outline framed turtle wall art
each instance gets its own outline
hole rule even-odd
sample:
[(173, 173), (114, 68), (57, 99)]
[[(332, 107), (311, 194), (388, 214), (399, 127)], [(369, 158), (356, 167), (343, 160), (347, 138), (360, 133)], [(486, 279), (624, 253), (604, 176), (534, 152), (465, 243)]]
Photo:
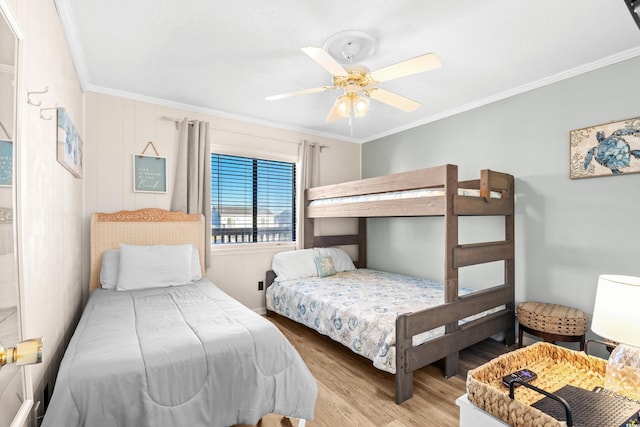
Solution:
[(570, 131), (570, 178), (573, 179), (634, 173), (640, 173), (640, 117), (629, 119)]

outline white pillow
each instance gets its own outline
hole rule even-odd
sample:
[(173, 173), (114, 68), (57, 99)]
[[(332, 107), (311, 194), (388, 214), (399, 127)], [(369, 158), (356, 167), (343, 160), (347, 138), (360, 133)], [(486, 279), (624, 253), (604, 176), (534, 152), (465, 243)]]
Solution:
[(333, 259), (334, 267), (336, 272), (351, 271), (356, 269), (350, 256), (344, 249), (335, 247), (328, 248), (315, 248), (317, 256), (331, 256)]
[(199, 281), (202, 277), (202, 271), (200, 261), (200, 257), (198, 248), (194, 245), (189, 245), (192, 247), (191, 262), (191, 281)]
[(117, 285), (119, 272), (120, 252), (119, 248), (103, 251), (100, 275), (100, 284), (103, 289), (115, 289)]
[(301, 249), (303, 250), (288, 251), (280, 252), (274, 255), (272, 263), (272, 269), (277, 276), (277, 280), (291, 280), (303, 277), (309, 277), (318, 276), (315, 260), (316, 254), (313, 249)]
[(158, 287), (183, 285), (191, 282), (192, 274), (192, 258), (193, 246), (189, 244), (183, 245), (165, 245), (143, 246), (120, 244), (120, 258), (117, 290), (127, 290)]
[[(111, 290), (117, 288), (119, 273), (120, 253), (120, 249), (113, 249), (103, 252), (101, 269), (100, 274), (100, 284), (102, 289)], [(199, 281), (202, 277), (202, 273), (198, 248), (192, 245), (191, 266), (191, 281)]]

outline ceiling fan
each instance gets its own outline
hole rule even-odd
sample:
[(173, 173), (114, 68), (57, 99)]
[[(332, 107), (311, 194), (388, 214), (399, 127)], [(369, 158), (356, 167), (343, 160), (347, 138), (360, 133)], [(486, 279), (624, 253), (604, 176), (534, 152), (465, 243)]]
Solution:
[[(407, 112), (415, 111), (420, 105), (418, 102), (378, 87), (379, 83), (435, 69), (441, 67), (441, 61), (435, 54), (429, 53), (373, 71), (362, 65), (354, 63), (370, 56), (375, 50), (377, 44), (374, 38), (366, 33), (358, 31), (347, 31), (334, 35), (324, 43), (324, 48), (316, 47), (305, 47), (301, 50), (310, 57), (332, 75), (332, 85), (323, 86), (265, 97), (269, 101), (278, 100), (294, 96), (338, 89), (342, 89), (343, 93), (335, 101), (326, 119), (327, 123), (343, 118), (363, 117), (369, 109), (369, 97)], [(346, 64), (342, 65), (334, 58), (342, 56), (346, 60)]]

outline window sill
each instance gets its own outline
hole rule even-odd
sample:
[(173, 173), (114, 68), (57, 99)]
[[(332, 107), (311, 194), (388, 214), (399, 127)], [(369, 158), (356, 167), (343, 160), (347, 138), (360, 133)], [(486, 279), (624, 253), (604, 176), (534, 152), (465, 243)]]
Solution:
[(234, 254), (241, 253), (245, 254), (250, 253), (268, 253), (278, 251), (295, 250), (296, 246), (296, 242), (267, 242), (263, 243), (240, 243), (224, 244), (212, 245), (211, 251), (212, 255), (217, 254)]

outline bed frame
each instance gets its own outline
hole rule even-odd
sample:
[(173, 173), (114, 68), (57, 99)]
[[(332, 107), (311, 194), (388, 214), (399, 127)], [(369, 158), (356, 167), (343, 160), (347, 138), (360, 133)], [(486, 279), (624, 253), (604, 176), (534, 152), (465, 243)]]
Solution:
[[(199, 250), (201, 267), (203, 276), (205, 275), (204, 249), (205, 241), (204, 235), (205, 227), (205, 220), (203, 215), (169, 211), (156, 208), (146, 208), (129, 212), (125, 210), (113, 213), (94, 213), (91, 217), (91, 264), (89, 293), (100, 286), (99, 279), (103, 252), (110, 249), (118, 249), (120, 243), (140, 245), (167, 245), (194, 244)], [(306, 419), (299, 419), (297, 426), (302, 427), (306, 425)]]
[[(515, 342), (514, 286), (514, 180), (512, 175), (483, 169), (478, 180), (458, 181), (458, 166), (448, 165), (308, 189), (305, 193), (305, 230), (314, 230), (314, 218), (358, 217), (358, 235), (316, 236), (311, 233), (305, 233), (304, 248), (358, 244), (357, 267), (366, 268), (366, 217), (398, 217), (437, 216), (444, 217), (445, 229), (445, 304), (413, 313), (400, 314), (396, 321), (396, 372), (395, 376), (396, 404), (413, 397), (413, 372), (443, 358), (445, 377), (456, 375), (459, 369), (459, 351), (502, 331), (506, 333), (505, 344), (510, 345)], [(461, 267), (504, 260), (504, 284), (458, 297), (458, 271)], [(458, 220), (459, 216), (504, 216), (504, 240), (461, 245), (458, 241)], [(310, 206), (314, 200), (417, 189), (444, 188), (444, 196)], [(446, 334), (417, 346), (412, 346), (412, 336), (445, 325)], [(500, 306), (506, 307), (499, 311), (459, 326), (458, 321), (467, 317)], [(459, 188), (480, 190), (480, 197), (458, 195)], [(501, 193), (503, 198), (489, 198), (492, 191)], [(274, 276), (272, 272), (267, 275), (267, 286), (273, 281)]]
[(110, 249), (118, 249), (120, 243), (140, 245), (165, 245), (194, 244), (199, 251), (203, 277), (205, 273), (204, 264), (204, 248), (205, 240), (204, 235), (205, 225), (204, 216), (199, 214), (188, 214), (181, 212), (173, 212), (156, 208), (146, 208), (129, 212), (125, 210), (114, 213), (94, 213), (91, 217), (91, 263), (89, 292), (91, 292), (100, 286), (99, 279), (103, 252)]

